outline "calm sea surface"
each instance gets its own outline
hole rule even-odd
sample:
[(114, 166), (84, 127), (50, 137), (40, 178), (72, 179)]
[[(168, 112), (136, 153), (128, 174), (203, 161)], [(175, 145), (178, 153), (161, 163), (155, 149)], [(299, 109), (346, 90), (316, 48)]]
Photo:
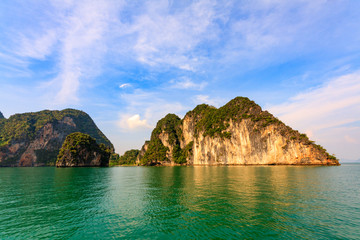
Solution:
[(227, 167), (124, 167), (102, 168), (0, 168), (0, 239), (261, 239), (291, 239), (295, 238), (312, 239), (360, 239), (360, 164), (344, 164), (339, 167), (256, 166)]

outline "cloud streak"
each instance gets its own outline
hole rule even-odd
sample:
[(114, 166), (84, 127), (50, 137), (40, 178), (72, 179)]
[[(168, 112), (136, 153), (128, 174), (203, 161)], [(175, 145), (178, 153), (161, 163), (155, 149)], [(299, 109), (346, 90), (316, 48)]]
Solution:
[[(131, 93), (122, 94), (121, 97), (126, 103), (126, 109), (122, 111), (124, 113), (120, 115), (120, 120), (123, 124), (117, 125), (126, 130), (126, 124), (124, 124), (124, 119), (127, 121), (130, 117), (138, 116), (142, 115), (144, 119), (140, 121), (142, 121), (150, 126), (155, 126), (158, 120), (164, 117), (169, 113), (174, 113), (179, 114), (189, 109), (179, 102), (175, 100), (170, 100), (163, 96), (158, 91), (146, 92), (138, 89)], [(130, 121), (140, 120), (137, 117)], [(133, 124), (136, 125), (142, 125), (140, 124)]]
[(88, 81), (92, 78), (100, 74), (102, 70), (103, 60), (108, 48), (106, 44), (106, 35), (109, 29), (109, 22), (111, 22), (111, 17), (116, 17), (111, 14), (114, 6), (108, 2), (94, 2), (90, 3), (75, 1), (72, 6), (69, 14), (64, 14), (63, 19), (63, 35), (61, 41), (60, 53), (61, 59), (59, 63), (60, 72), (56, 79), (62, 83), (57, 98), (60, 103), (65, 103), (68, 101), (76, 100), (76, 96), (81, 83), (81, 81)]
[(207, 85), (207, 83), (203, 81), (204, 82), (197, 83), (191, 80), (190, 78), (186, 77), (182, 77), (182, 78), (175, 80), (170, 81), (171, 86), (169, 87), (176, 89), (186, 89), (199, 90), (199, 91), (204, 89)]
[[(311, 135), (320, 142), (332, 147), (332, 149), (336, 149), (338, 154), (346, 159), (357, 158), (356, 154), (358, 146), (356, 143), (360, 141), (360, 135), (355, 130), (359, 130), (359, 127), (355, 125), (360, 121), (360, 72), (337, 77), (318, 87), (305, 92), (301, 93), (290, 99), (286, 103), (270, 107), (269, 111), (273, 113), (287, 124)], [(333, 143), (336, 138), (337, 142), (340, 138), (349, 145), (344, 152), (341, 144), (337, 146)], [(351, 145), (351, 151), (348, 151)]]

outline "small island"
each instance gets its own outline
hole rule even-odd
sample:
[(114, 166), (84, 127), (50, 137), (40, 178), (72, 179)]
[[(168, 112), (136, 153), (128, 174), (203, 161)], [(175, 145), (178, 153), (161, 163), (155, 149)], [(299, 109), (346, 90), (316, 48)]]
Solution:
[(56, 166), (59, 167), (105, 167), (109, 166), (109, 160), (111, 153), (111, 149), (106, 148), (104, 144), (97, 144), (96, 140), (90, 136), (90, 135), (78, 132), (76, 132), (67, 136), (64, 142), (57, 158)]

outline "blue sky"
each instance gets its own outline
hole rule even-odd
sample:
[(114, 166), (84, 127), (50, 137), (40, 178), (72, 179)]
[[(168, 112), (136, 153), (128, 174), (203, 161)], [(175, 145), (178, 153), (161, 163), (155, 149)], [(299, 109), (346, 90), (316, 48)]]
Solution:
[(356, 160), (360, 158), (360, 1), (332, 0), (304, 0), (282, 1), (277, 0), (241, 1), (137, 1), (105, 0), (101, 1), (65, 0), (41, 1), (27, 1), (5, 0), (0, 2), (0, 109), (6, 117), (16, 113), (53, 109), (75, 108), (86, 111), (114, 144), (118, 153), (133, 148), (140, 148), (145, 140), (149, 139), (152, 129), (160, 118), (171, 112), (183, 117), (185, 113), (201, 103), (207, 103), (219, 107), (237, 96), (247, 96), (292, 127), (306, 133), (315, 141), (343, 160)]

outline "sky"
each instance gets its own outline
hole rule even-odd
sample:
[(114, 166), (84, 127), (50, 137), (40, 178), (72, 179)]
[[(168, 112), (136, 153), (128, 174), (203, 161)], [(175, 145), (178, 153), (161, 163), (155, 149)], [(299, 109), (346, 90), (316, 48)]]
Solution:
[(84, 0), (1, 0), (0, 5), (0, 111), (7, 117), (16, 113), (33, 112), (45, 109), (57, 110), (73, 108), (85, 111), (92, 117), (97, 125), (112, 142), (119, 154), (130, 149), (140, 149), (145, 140), (149, 139), (156, 122), (168, 113), (174, 113), (181, 117), (198, 104), (207, 103), (218, 108), (237, 96), (249, 97), (291, 127), (305, 133), (342, 161), (354, 161), (360, 158), (360, 1), (352, 0), (254, 0), (222, 1), (204, 0), (192, 1)]

